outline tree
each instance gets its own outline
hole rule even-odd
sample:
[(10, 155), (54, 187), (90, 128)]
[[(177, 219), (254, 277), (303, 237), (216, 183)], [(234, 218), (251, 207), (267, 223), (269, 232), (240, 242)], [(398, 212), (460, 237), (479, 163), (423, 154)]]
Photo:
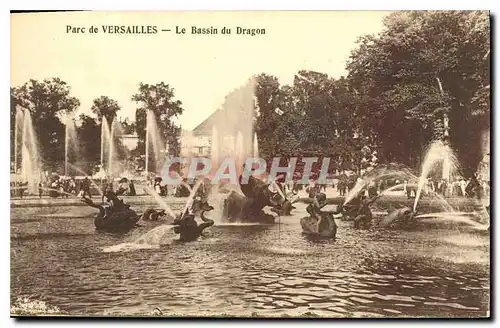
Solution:
[(168, 145), (170, 154), (175, 155), (179, 155), (180, 151), (180, 127), (176, 126), (173, 120), (183, 113), (182, 103), (178, 100), (174, 100), (174, 89), (169, 85), (162, 82), (153, 85), (140, 83), (138, 92), (132, 96), (132, 100), (141, 105), (136, 111), (136, 130), (139, 139), (137, 151), (141, 154), (145, 154), (146, 126), (147, 111), (150, 110), (154, 113), (161, 135)]
[(347, 169), (352, 167), (354, 154), (361, 151), (361, 147), (372, 141), (354, 137), (357, 124), (356, 119), (353, 115), (354, 110), (353, 93), (346, 79), (342, 78), (337, 80), (330, 78), (325, 74), (309, 71), (300, 71), (296, 74), (293, 86), (280, 86), (275, 77), (264, 74), (258, 75), (255, 94), (258, 106), (256, 127), (259, 137), (259, 147), (261, 152), (269, 157), (278, 154), (282, 156), (296, 156), (302, 154), (310, 156), (333, 156), (332, 167), (340, 166), (344, 163)]
[(489, 20), (487, 12), (443, 11), (419, 11), (415, 12), (400, 12), (389, 15), (384, 22), (386, 29), (377, 36), (364, 36), (359, 41), (359, 46), (353, 51), (348, 66), (350, 84), (357, 90), (356, 113), (365, 123), (365, 128), (372, 131), (381, 145), (384, 157), (412, 165), (430, 140), (442, 138), (444, 130), (443, 117), (447, 113), (450, 123), (450, 143), (457, 151), (463, 167), (470, 172), (475, 170), (480, 159), (479, 137), (482, 129), (489, 125), (489, 60)]
[(43, 164), (48, 168), (55, 165), (60, 165), (64, 159), (64, 136), (65, 130), (60, 118), (65, 113), (73, 112), (80, 104), (78, 99), (70, 95), (71, 88), (65, 82), (58, 78), (54, 78), (41, 81), (31, 80), (22, 86), (11, 88), (11, 154), (14, 154), (14, 136), (16, 109), (17, 106), (28, 109), (31, 114), (34, 130), (40, 150), (40, 154)]
[(277, 131), (282, 119), (281, 115), (283, 110), (287, 110), (283, 108), (282, 97), (282, 90), (280, 89), (280, 85), (276, 77), (269, 75), (263, 73), (256, 77), (255, 93), (256, 103), (256, 115), (255, 130), (257, 134), (259, 145), (259, 152), (262, 154), (266, 154), (270, 155), (276, 153), (280, 135)]
[(105, 117), (109, 125), (110, 125), (117, 116), (117, 112), (122, 109), (121, 108), (118, 103), (118, 102), (106, 96), (101, 96), (101, 97), (94, 99), (91, 109), (92, 112), (97, 115), (99, 121), (102, 121), (102, 117)]
[(299, 139), (302, 147), (307, 149), (314, 148), (324, 148), (328, 147), (328, 143), (330, 131), (335, 126), (331, 126), (333, 112), (331, 104), (332, 101), (331, 96), (332, 82), (326, 74), (310, 71), (300, 71), (295, 75), (292, 93), (295, 100), (295, 105), (302, 116), (302, 118), (305, 122), (305, 129), (302, 129), (299, 135)]

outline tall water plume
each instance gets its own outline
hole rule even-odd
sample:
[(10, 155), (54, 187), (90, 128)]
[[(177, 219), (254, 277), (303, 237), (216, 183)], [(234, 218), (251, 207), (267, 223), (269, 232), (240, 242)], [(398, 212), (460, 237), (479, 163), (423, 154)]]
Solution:
[(236, 149), (236, 140), (234, 136), (233, 135), (229, 135), (226, 139), (225, 137), (225, 151), (224, 155), (227, 157), (228, 156), (234, 156)]
[(211, 156), (212, 168), (214, 170), (218, 167), (220, 159), (220, 148), (219, 143), (220, 143), (218, 131), (216, 126), (214, 124), (212, 127), (211, 152)]
[[(171, 234), (171, 230), (175, 227), (172, 225), (162, 224), (145, 233), (131, 243), (123, 243), (102, 249), (105, 252), (117, 252), (151, 248), (160, 245), (167, 236)], [(170, 207), (165, 200), (165, 199), (160, 196), (149, 186), (145, 186), (144, 190), (155, 199), (158, 205), (162, 207), (168, 214), (171, 218), (182, 217), (185, 213), (189, 211), (192, 206), (194, 198), (197, 192), (198, 188), (202, 185), (203, 181), (202, 180), (198, 180), (195, 185), (190, 191), (190, 194), (182, 211), (177, 215)]]
[(17, 106), (16, 108), (15, 127), (15, 134), (14, 139), (15, 137), (14, 152), (14, 172), (17, 173), (18, 171), (18, 162), (20, 154), (19, 150), (22, 146), (22, 135), (24, 120), (24, 111), (20, 108), (22, 107)]
[(369, 185), (374, 182), (389, 178), (395, 178), (408, 179), (412, 176), (411, 171), (399, 165), (383, 165), (385, 166), (380, 166), (374, 169), (368, 173), (361, 179), (357, 182), (353, 188), (347, 193), (345, 197), (344, 204), (346, 204), (353, 200), (357, 195)]
[(259, 157), (259, 153), (258, 142), (257, 133), (254, 133), (253, 148), (253, 157), (257, 158)]
[(109, 151), (108, 156), (108, 167), (107, 171), (109, 176), (115, 176), (117, 172), (117, 166), (116, 168), (117, 158), (115, 140), (117, 125), (118, 123), (115, 117), (111, 123), (110, 128), (109, 139), (109, 143), (108, 147)]
[(216, 128), (219, 136), (224, 142), (224, 154), (218, 154), (222, 156), (234, 157), (239, 156), (236, 152), (240, 152), (244, 156), (251, 156), (253, 153), (253, 144), (254, 134), (253, 124), (255, 112), (254, 95), (256, 81), (252, 77), (242, 86), (231, 91), (226, 97), (221, 109), (218, 110), (212, 117), (212, 123)]
[(427, 179), (433, 169), (442, 165), (443, 179), (448, 179), (452, 177), (457, 167), (457, 160), (452, 148), (441, 140), (432, 143), (429, 147), (423, 162), (417, 190), (413, 208), (413, 211), (416, 211), (417, 205), (423, 188), (427, 183)]
[(244, 144), (243, 134), (239, 130), (237, 133), (235, 151), (236, 159), (237, 171), (238, 169), (238, 174), (242, 174), (241, 170), (242, 166), (245, 161), (246, 151)]
[[(38, 145), (36, 141), (35, 134), (30, 112), (28, 109), (24, 109), (23, 113), (18, 115), (16, 114), (16, 118), (22, 119), (22, 126), (20, 129), (16, 122), (16, 135), (20, 130), (21, 134), (21, 138), (15, 138), (20, 141), (19, 145), (21, 153), (21, 180), (28, 183), (28, 188), (30, 192), (36, 192), (37, 184), (40, 179), (41, 170), (41, 166), (39, 154)], [(16, 158), (19, 154), (15, 154)], [(17, 108), (16, 111), (21, 109)]]
[(165, 143), (161, 135), (158, 127), (156, 115), (152, 110), (148, 110), (146, 116), (146, 126), (145, 163), (145, 171), (149, 173), (151, 164), (149, 160), (153, 160), (154, 170), (156, 174), (158, 169), (161, 164), (162, 154), (165, 149)]
[(490, 181), (490, 130), (485, 130), (482, 134), (481, 150), (482, 158), (478, 166), (477, 172), (478, 178), (484, 181)]
[[(105, 170), (107, 162), (109, 159), (109, 154), (110, 150), (109, 147), (111, 139), (110, 130), (109, 124), (107, 119), (103, 115), (101, 123), (101, 170)], [(109, 172), (106, 173), (109, 174)]]
[(69, 167), (71, 156), (75, 156), (78, 152), (76, 129), (76, 127), (73, 113), (69, 113), (63, 117), (63, 123), (65, 126), (65, 160), (64, 175), (67, 176), (69, 175)]

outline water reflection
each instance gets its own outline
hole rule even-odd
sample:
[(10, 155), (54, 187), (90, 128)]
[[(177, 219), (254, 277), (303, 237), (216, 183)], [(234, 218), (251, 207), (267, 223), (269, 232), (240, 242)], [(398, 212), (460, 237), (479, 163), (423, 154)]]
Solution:
[(102, 252), (103, 248), (135, 240), (153, 227), (148, 225), (121, 237), (98, 233), (94, 230), (91, 217), (66, 219), (56, 217), (22, 221), (22, 217), (12, 217), (18, 223), (11, 226), (12, 240), (11, 265), (12, 295), (38, 298), (75, 314), (120, 314), (149, 313), (156, 307), (160, 307), (164, 313), (194, 315), (223, 313), (227, 314), (294, 315), (310, 312), (329, 317), (344, 316), (484, 316), (489, 308), (489, 236), (471, 235), (456, 230), (390, 231), (357, 231), (352, 229), (349, 222), (338, 221), (339, 231), (336, 241), (310, 240), (300, 235), (299, 215), (283, 219), (278, 233), (278, 226), (245, 226), (223, 225), (210, 228), (207, 235), (190, 244), (178, 243), (171, 241), (157, 247), (125, 252)]

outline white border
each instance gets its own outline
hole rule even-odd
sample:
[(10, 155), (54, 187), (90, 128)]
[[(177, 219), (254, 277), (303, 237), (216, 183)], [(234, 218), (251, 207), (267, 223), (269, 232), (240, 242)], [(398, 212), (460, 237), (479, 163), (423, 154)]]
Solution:
[[(1, 14), (1, 44), (10, 45), (10, 16), (8, 10), (26, 10), (30, 9), (47, 10), (61, 9), (72, 10), (410, 10), (432, 10), (452, 9), (471, 10), (491, 10), (493, 15), (498, 14), (498, 1), (488, 0), (457, 0), (449, 1), (421, 0), (415, 3), (392, 0), (336, 1), (303, 0), (299, 1), (293, 0), (284, 1), (256, 0), (246, 2), (215, 0), (208, 1), (198, 0), (185, 0), (166, 4), (162, 1), (143, 0), (131, 2), (117, 1), (89, 0), (78, 2), (69, 2), (61, 0), (47, 0), (43, 2), (33, 0), (31, 1), (2, 1), (0, 5), (2, 9)], [(9, 319), (10, 311), (9, 286), (10, 272), (10, 197), (7, 188), (10, 179), (8, 162), (6, 158), (0, 162), (0, 169), (2, 180), (1, 198), (2, 206), (1, 224), (4, 226), (0, 230), (2, 234), (1, 261), (3, 267), (1, 288), (2, 288), (0, 308), (2, 312), (0, 319), (2, 327), (10, 327), (19, 323)], [(0, 138), (4, 151), (8, 151), (10, 147), (8, 135), (9, 131), (9, 100), (10, 74), (3, 74), (3, 86), (1, 94), (2, 115), (0, 131), (5, 134), (4, 138)], [(3, 72), (10, 72), (10, 52), (9, 47), (3, 46), (2, 53)], [(125, 324), (136, 327), (144, 326), (153, 322), (106, 322), (107, 325), (120, 326)], [(196, 322), (175, 322), (153, 321), (157, 324), (173, 326), (183, 326), (196, 324)], [(54, 322), (29, 322), (22, 325), (54, 325)], [(279, 322), (252, 322), (252, 324), (262, 326), (280, 323)], [(392, 324), (403, 325), (407, 322), (391, 321), (393, 322), (378, 322), (379, 325)], [(70, 323), (76, 326), (85, 326), (95, 324), (103, 324), (98, 322), (78, 323)], [(432, 325), (455, 324), (455, 322), (436, 322)], [(485, 322), (468, 322), (467, 326), (480, 324), (484, 326)], [(500, 193), (496, 193), (494, 204), (499, 204)], [(497, 132), (500, 128), (497, 121), (500, 115), (496, 115), (495, 123)], [(495, 313), (499, 315), (497, 298)], [(491, 248), (498, 249), (496, 240)], [(494, 43), (498, 40), (499, 35), (495, 34)], [(294, 324), (312, 324), (301, 321)], [(59, 322), (58, 324), (66, 325), (70, 322)], [(240, 323), (228, 322), (232, 325), (240, 325)], [(361, 325), (365, 323), (357, 322), (353, 326)], [(492, 92), (497, 92), (497, 86), (495, 82), (495, 88)], [(497, 232), (499, 223), (495, 225)], [(497, 103), (496, 100), (493, 109)], [(494, 183), (496, 187), (496, 178)]]

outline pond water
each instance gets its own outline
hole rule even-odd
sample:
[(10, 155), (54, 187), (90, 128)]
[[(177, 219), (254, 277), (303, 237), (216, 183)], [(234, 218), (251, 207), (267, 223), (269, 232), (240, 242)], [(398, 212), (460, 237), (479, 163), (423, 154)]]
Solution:
[(423, 224), (415, 231), (354, 230), (351, 222), (338, 221), (339, 228), (336, 241), (313, 241), (301, 235), (300, 218), (306, 216), (305, 205), (298, 204), (293, 216), (281, 217), (279, 226), (218, 224), (206, 230), (206, 235), (195, 242), (183, 244), (175, 241), (179, 237), (166, 228), (159, 244), (148, 247), (120, 247), (156, 227), (150, 222), (122, 237), (95, 232), (92, 211), (83, 206), (61, 207), (44, 214), (33, 210), (27, 214), (20, 208), (11, 213), (11, 298), (29, 296), (76, 315), (119, 315), (150, 314), (157, 306), (167, 315), (248, 315), (256, 313), (262, 316), (299, 315), (310, 311), (324, 317), (363, 316), (483, 317), (488, 314), (490, 293), (489, 260), (490, 235), (469, 230), (459, 224)]

